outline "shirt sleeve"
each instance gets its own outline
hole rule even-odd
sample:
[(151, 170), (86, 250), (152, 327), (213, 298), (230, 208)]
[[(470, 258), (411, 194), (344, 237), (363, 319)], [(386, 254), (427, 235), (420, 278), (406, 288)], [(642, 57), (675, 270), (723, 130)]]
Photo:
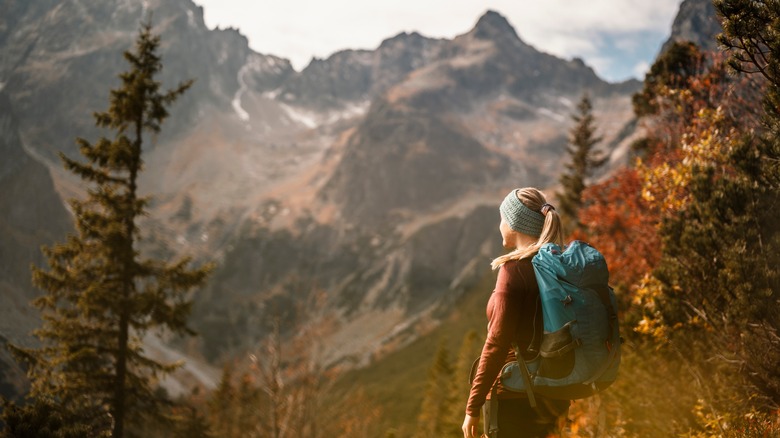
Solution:
[(518, 288), (523, 288), (523, 282), (514, 262), (509, 262), (499, 269), (496, 287), (491, 296), (488, 306), (488, 331), (486, 340), (482, 350), (477, 371), (474, 378), (468, 400), (466, 412), (470, 415), (476, 417), (485, 401), (490, 390), (505, 363), (512, 344), (516, 336), (520, 314), (519, 303), (517, 299)]

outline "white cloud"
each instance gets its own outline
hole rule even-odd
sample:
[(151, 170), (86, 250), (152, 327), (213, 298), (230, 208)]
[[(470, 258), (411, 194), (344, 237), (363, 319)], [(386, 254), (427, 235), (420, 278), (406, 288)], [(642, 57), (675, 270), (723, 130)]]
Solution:
[(524, 41), (543, 51), (567, 58), (578, 56), (589, 62), (603, 47), (599, 38), (624, 34), (667, 35), (681, 0), (548, 0), (544, 2), (524, 0), (425, 0), (366, 1), (362, 0), (287, 0), (283, 2), (254, 0), (194, 0), (204, 6), (206, 23), (210, 27), (237, 27), (247, 36), (253, 49), (262, 53), (274, 54), (289, 59), (298, 70), (304, 67), (312, 56), (324, 58), (339, 50), (351, 48), (374, 49), (385, 39), (404, 31), (417, 31), (425, 36), (450, 38), (468, 31), (487, 9), (495, 10), (506, 17)]
[(616, 35), (613, 40), (613, 43), (616, 49), (623, 51), (633, 51), (639, 49), (643, 42), (640, 39), (642, 35), (637, 35), (631, 34), (629, 35)]
[(610, 71), (613, 67), (614, 59), (609, 57), (603, 56), (597, 56), (599, 55), (588, 58), (588, 64), (596, 71)]
[(531, 27), (551, 31), (582, 32), (595, 29), (603, 33), (632, 32), (663, 29), (668, 31), (679, 4), (680, 0), (656, 0), (651, 2), (644, 0), (548, 0), (529, 7), (521, 2), (516, 6), (508, 1), (506, 6), (519, 24), (527, 24)]
[(550, 33), (541, 43), (521, 35), (522, 40), (538, 49), (547, 53), (566, 58), (575, 57), (589, 57), (598, 52), (601, 42), (601, 37), (594, 35), (593, 37), (583, 38), (582, 35), (574, 35), (564, 32), (558, 33)]
[(640, 61), (634, 66), (633, 70), (633, 74), (638, 78), (643, 79), (645, 75), (648, 71), (649, 71), (651, 64), (645, 61)]

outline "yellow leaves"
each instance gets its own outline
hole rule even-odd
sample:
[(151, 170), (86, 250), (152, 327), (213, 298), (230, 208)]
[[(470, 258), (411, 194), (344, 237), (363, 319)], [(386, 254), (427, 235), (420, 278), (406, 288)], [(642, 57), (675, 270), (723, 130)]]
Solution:
[(750, 436), (761, 437), (775, 437), (780, 433), (780, 412), (776, 411), (772, 412), (760, 411), (754, 407), (748, 408), (746, 412), (739, 414), (719, 409), (700, 398), (697, 402), (692, 411), (701, 430), (688, 434), (689, 438), (738, 437)]
[(657, 299), (663, 296), (662, 286), (659, 280), (654, 277), (650, 274), (646, 274), (640, 282), (635, 292), (632, 302), (634, 306), (648, 310), (655, 310), (656, 306), (656, 299)]
[(642, 196), (643, 200), (654, 206), (663, 212), (668, 212), (680, 210), (687, 200), (686, 188), (690, 179), (690, 174), (686, 168), (678, 166), (672, 166), (668, 163), (664, 163), (658, 166), (652, 167), (645, 166), (640, 162), (637, 166), (644, 183), (642, 191)]
[[(647, 273), (635, 288), (632, 306), (641, 312), (641, 317), (634, 329), (637, 333), (649, 336), (661, 346), (665, 344), (670, 334), (675, 331), (687, 329), (693, 327), (698, 327), (708, 330), (712, 330), (703, 312), (694, 308), (694, 313), (684, 322), (677, 322), (670, 326), (668, 322), (664, 320), (659, 308), (659, 303), (671, 298), (665, 294), (664, 285), (651, 273)], [(671, 287), (681, 298), (685, 293), (677, 287)]]
[(667, 339), (668, 333), (668, 327), (664, 324), (662, 319), (657, 312), (653, 315), (647, 315), (642, 319), (638, 323), (633, 330), (640, 334), (650, 336), (657, 342), (662, 343)]
[(690, 201), (689, 187), (698, 169), (715, 168), (720, 173), (729, 170), (728, 154), (735, 139), (734, 131), (720, 129), (724, 122), (724, 115), (721, 107), (700, 109), (694, 118), (692, 123), (682, 135), (679, 147), (660, 155), (651, 156), (644, 160), (638, 158), (636, 167), (643, 182), (642, 193), (643, 200), (663, 214), (671, 214), (683, 210)]
[(715, 412), (712, 408), (707, 406), (706, 402), (702, 399), (699, 399), (693, 409), (693, 411), (698, 423), (703, 429), (703, 430), (689, 436), (699, 438), (717, 437), (724, 436), (729, 427), (730, 422), (727, 416), (721, 413)]
[(664, 344), (667, 338), (669, 329), (657, 307), (657, 302), (664, 298), (662, 285), (659, 280), (650, 274), (646, 274), (637, 287), (632, 302), (634, 307), (642, 310), (642, 317), (638, 323), (634, 328), (634, 331), (641, 334), (650, 336), (660, 344)]

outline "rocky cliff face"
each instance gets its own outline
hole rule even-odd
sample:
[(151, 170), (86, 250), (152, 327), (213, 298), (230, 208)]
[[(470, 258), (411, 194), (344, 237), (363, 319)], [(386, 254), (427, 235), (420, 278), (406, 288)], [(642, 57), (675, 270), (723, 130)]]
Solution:
[[(73, 139), (77, 136), (89, 138), (99, 135), (90, 116), (91, 112), (106, 108), (109, 89), (118, 85), (117, 74), (127, 67), (122, 54), (130, 48), (137, 34), (140, 22), (152, 11), (157, 30), (164, 36), (161, 52), (165, 65), (161, 78), (163, 84), (172, 87), (179, 81), (194, 78), (196, 82), (191, 92), (184, 96), (164, 134), (168, 139), (186, 129), (210, 107), (225, 109), (230, 107), (231, 97), (239, 87), (238, 72), (251, 55), (246, 39), (235, 30), (210, 31), (204, 26), (202, 9), (185, 0), (167, 1), (162, 0), (91, 2), (77, 0), (61, 2), (38, 0), (29, 2), (15, 2), (10, 14), (4, 14), (4, 35), (0, 48), (3, 58), (0, 77), (18, 115), (21, 133), (31, 146), (48, 158), (53, 158), (56, 151), (77, 154)], [(265, 81), (273, 82), (273, 75), (269, 74)]]
[(471, 136), (463, 127), (441, 115), (421, 109), (393, 105), (385, 101), (375, 101), (373, 106), (349, 140), (338, 166), (321, 192), (324, 199), (337, 202), (344, 216), (354, 223), (383, 227), (418, 214), (447, 206), (470, 191), (482, 189), (506, 178), (509, 170), (509, 161), (505, 156), (488, 150)]
[(675, 42), (689, 41), (695, 43), (704, 50), (717, 51), (718, 47), (716, 36), (722, 32), (722, 27), (716, 13), (712, 0), (684, 0), (681, 4), (678, 12), (673, 23), (670, 37), (662, 47), (661, 52), (665, 51)]
[(279, 96), (282, 101), (293, 104), (298, 104), (320, 110), (336, 107), (344, 107), (351, 104), (369, 101), (379, 96), (392, 86), (403, 80), (409, 73), (426, 65), (438, 56), (444, 41), (424, 37), (416, 33), (403, 33), (384, 41), (375, 51), (359, 50), (348, 50), (335, 53), (327, 59), (315, 59), (299, 74), (293, 76), (280, 87)]
[(0, 185), (2, 192), (0, 199), (0, 233), (3, 237), (3, 243), (0, 247), (0, 310), (0, 332), (12, 340), (26, 338), (30, 328), (35, 327), (29, 323), (30, 316), (37, 320), (35, 313), (28, 308), (28, 301), (36, 296), (31, 284), (30, 263), (42, 264), (44, 260), (40, 250), (41, 245), (54, 243), (56, 239), (62, 239), (71, 228), (70, 219), (62, 200), (56, 192), (47, 168), (34, 159), (24, 149), (17, 130), (15, 117), (7, 96), (0, 92), (0, 154), (3, 158), (0, 162)]
[(71, 227), (69, 216), (55, 188), (47, 168), (32, 157), (24, 149), (17, 130), (16, 120), (7, 95), (0, 91), (0, 189), (0, 235), (2, 239), (0, 246), (0, 346), (3, 350), (0, 354), (0, 395), (13, 396), (23, 386), (20, 378), (23, 374), (4, 348), (6, 341), (18, 344), (31, 343), (31, 331), (38, 326), (40, 320), (37, 312), (28, 303), (38, 295), (31, 282), (30, 264), (41, 266), (46, 262), (39, 248), (43, 245), (50, 245), (63, 238)]
[[(51, 185), (40, 162), (48, 164), (56, 188), (64, 198), (85, 190), (52, 159), (59, 150), (75, 156), (74, 137), (97, 138), (90, 113), (106, 108), (109, 89), (117, 85), (116, 75), (126, 68), (120, 54), (131, 46), (141, 19), (152, 10), (155, 27), (162, 35), (163, 86), (194, 77), (196, 84), (173, 109), (162, 135), (144, 146), (146, 167), (141, 183), (142, 190), (155, 195), (149, 220), (141, 226), (146, 234), (144, 250), (164, 256), (187, 252), (202, 260), (217, 260), (220, 265), (209, 286), (197, 293), (192, 325), (202, 334), (200, 349), (213, 361), (249, 350), (262, 337), (271, 318), (282, 315), (290, 328), (302, 319), (314, 297), (324, 297), (316, 311), (335, 316), (339, 323), (325, 340), (330, 363), (362, 364), (373, 354), (413, 340), (458, 298), (460, 291), (486, 272), (489, 260), (499, 252), (496, 205), (510, 188), (527, 185), (548, 187), (557, 181), (575, 103), (585, 91), (592, 96), (604, 145), (618, 146), (632, 117), (630, 96), (639, 83), (608, 84), (580, 60), (563, 60), (540, 52), (522, 41), (513, 27), (497, 11), (484, 14), (472, 30), (449, 41), (404, 33), (385, 40), (376, 50), (342, 51), (296, 72), (286, 59), (251, 52), (244, 37), (234, 30), (208, 30), (203, 23), (202, 10), (189, 0), (117, 0), (104, 2), (36, 0), (14, 3), (0, 21), (0, 82), (19, 120), (7, 143), (35, 154), (36, 161), (20, 155), (5, 164), (38, 166), (38, 170), (1, 173), (3, 188), (18, 188), (19, 196), (0, 198), (8, 206), (0, 214), (3, 239), (38, 233), (56, 238), (67, 226), (52, 219), (65, 213), (37, 213), (37, 219), (14, 219), (14, 211), (36, 209), (26, 188)], [(14, 255), (26, 265), (38, 243), (25, 240)], [(19, 308), (32, 293), (28, 285), (20, 285)], [(41, 205), (63, 205), (49, 190)], [(9, 280), (24, 268), (9, 265)]]

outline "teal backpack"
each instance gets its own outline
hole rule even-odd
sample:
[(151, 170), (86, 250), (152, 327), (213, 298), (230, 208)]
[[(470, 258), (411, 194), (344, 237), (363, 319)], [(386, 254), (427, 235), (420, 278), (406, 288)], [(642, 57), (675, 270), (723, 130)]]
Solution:
[(524, 361), (515, 344), (514, 348), (519, 360), (505, 365), (501, 374), (502, 384), (507, 390), (527, 392), (531, 406), (535, 405), (534, 393), (554, 399), (578, 399), (591, 396), (609, 386), (616, 379), (620, 360), (620, 340), (615, 294), (608, 284), (609, 276), (606, 262), (602, 254), (587, 243), (576, 240), (562, 250), (558, 245), (550, 243), (543, 246), (532, 261), (539, 287), (544, 329), (540, 343), (532, 341), (531, 345), (539, 345), (539, 350), (533, 359)]

